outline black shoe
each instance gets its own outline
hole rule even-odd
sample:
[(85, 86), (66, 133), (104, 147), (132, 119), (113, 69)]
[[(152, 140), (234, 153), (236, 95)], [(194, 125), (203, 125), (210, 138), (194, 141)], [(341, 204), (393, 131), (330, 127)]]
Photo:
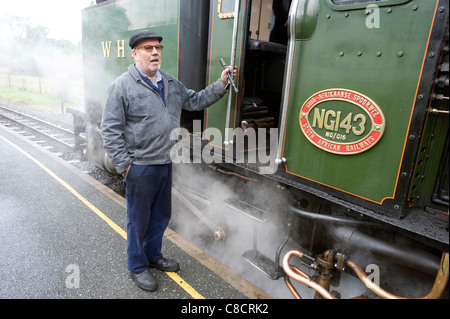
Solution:
[(174, 260), (170, 259), (163, 258), (158, 261), (154, 262), (149, 262), (149, 267), (157, 268), (158, 269), (163, 271), (174, 272), (178, 271), (180, 267), (178, 262)]
[(131, 277), (132, 278), (133, 278), (138, 287), (144, 290), (152, 292), (156, 290), (158, 286), (156, 281), (153, 275), (147, 270), (144, 271), (136, 274), (137, 273), (130, 273)]

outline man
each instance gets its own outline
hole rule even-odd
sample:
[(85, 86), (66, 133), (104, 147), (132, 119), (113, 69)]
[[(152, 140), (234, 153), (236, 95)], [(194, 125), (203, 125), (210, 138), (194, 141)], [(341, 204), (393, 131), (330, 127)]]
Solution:
[(227, 75), (232, 67), (227, 67), (216, 82), (199, 92), (188, 89), (175, 78), (161, 70), (162, 37), (151, 31), (145, 30), (136, 33), (130, 37), (129, 42), (135, 63), (129, 66), (128, 71), (116, 79), (110, 86), (103, 114), (102, 133), (105, 149), (117, 170), (123, 174), (126, 191), (127, 211), (127, 264), (132, 277), (140, 288), (149, 291), (157, 290), (156, 280), (150, 272), (149, 267), (167, 271), (177, 271), (180, 265), (177, 261), (163, 257), (161, 251), (163, 234), (168, 225), (171, 215), (172, 168), (170, 150), (174, 142), (170, 140), (171, 131), (179, 126), (182, 109), (194, 111), (202, 110), (216, 102), (225, 95), (228, 82)]

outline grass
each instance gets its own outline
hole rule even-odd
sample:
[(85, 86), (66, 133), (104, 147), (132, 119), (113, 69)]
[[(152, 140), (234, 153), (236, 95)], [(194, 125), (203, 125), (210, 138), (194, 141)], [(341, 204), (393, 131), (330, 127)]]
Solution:
[[(61, 99), (57, 99), (46, 95), (26, 91), (19, 89), (3, 87), (0, 87), (0, 97), (7, 100), (14, 102), (28, 105), (29, 107), (37, 110), (41, 110), (53, 112), (61, 112)], [(65, 108), (69, 104), (64, 103)]]
[[(10, 101), (27, 105), (34, 109), (60, 113), (62, 104), (60, 96), (62, 85), (61, 79), (40, 77), (26, 75), (10, 74), (3, 72), (0, 67), (0, 97)], [(66, 79), (65, 82), (64, 92), (65, 90), (64, 108), (68, 106), (78, 106), (82, 104), (83, 98), (82, 81), (78, 79)]]

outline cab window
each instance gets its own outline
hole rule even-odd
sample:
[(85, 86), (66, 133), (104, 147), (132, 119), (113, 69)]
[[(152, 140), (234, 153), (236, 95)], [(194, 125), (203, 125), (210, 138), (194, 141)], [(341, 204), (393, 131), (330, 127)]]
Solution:
[(234, 17), (235, 5), (235, 1), (233, 0), (219, 0), (218, 3), (218, 14), (219, 18), (225, 19)]

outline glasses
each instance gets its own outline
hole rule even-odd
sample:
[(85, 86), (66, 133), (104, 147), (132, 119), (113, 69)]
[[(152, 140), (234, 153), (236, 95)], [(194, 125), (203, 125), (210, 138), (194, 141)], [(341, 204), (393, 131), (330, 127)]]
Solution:
[(155, 48), (157, 52), (161, 52), (163, 50), (164, 46), (162, 45), (153, 46), (151, 45), (145, 45), (147, 46), (142, 46), (135, 48), (138, 49), (142, 49), (140, 48), (146, 49), (144, 50), (148, 53), (152, 53)]

